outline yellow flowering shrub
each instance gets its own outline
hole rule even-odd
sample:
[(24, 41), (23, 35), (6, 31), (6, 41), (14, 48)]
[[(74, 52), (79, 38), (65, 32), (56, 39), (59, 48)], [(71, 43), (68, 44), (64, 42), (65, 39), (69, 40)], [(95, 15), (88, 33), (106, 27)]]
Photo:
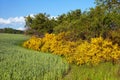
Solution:
[(73, 42), (69, 42), (59, 41), (57, 42), (56, 40), (55, 44), (53, 44), (51, 45), (51, 49), (54, 54), (57, 54), (67, 56), (72, 53), (74, 53), (75, 49), (75, 43)]
[(70, 63), (74, 63), (78, 65), (85, 64), (97, 64), (101, 62), (108, 61), (116, 61), (120, 59), (120, 47), (116, 44), (112, 45), (114, 44), (109, 40), (105, 40), (101, 37), (97, 38), (91, 38), (91, 41), (87, 42), (89, 41), (82, 41), (80, 40), (76, 42), (67, 41), (67, 40), (63, 37), (67, 34), (63, 32), (64, 33), (57, 34), (59, 35), (51, 34), (46, 34), (45, 37), (41, 38), (38, 38), (34, 36), (29, 39), (28, 41), (24, 42), (23, 46), (27, 48), (28, 48), (44, 52), (49, 52), (53, 54), (60, 55), (64, 56), (67, 60)]
[(92, 38), (90, 43), (86, 41), (78, 46), (76, 49), (76, 51), (74, 55), (71, 57), (74, 57), (74, 62), (78, 64), (78, 65), (81, 64), (85, 64), (83, 63), (90, 64), (98, 64), (99, 62), (108, 61), (116, 61), (120, 59), (120, 49), (118, 45), (116, 44), (117, 45), (113, 45), (111, 41), (107, 40), (103, 40), (103, 38), (101, 37), (97, 38)]
[(32, 36), (29, 40), (24, 42), (23, 45), (24, 47), (32, 49), (39, 51), (41, 51), (41, 48), (43, 44), (43, 42), (41, 38), (38, 38), (34, 36)]
[(65, 33), (61, 33), (57, 35), (53, 34), (46, 34), (44, 38), (43, 39), (44, 44), (41, 49), (41, 51), (46, 52), (50, 52), (54, 54), (62, 55), (66, 56), (64, 55), (69, 54), (73, 52), (74, 48), (73, 47), (75, 46), (75, 42), (72, 42), (64, 40), (64, 37)]
[(45, 44), (41, 47), (41, 51), (44, 52), (51, 52), (50, 46), (55, 42), (55, 34), (46, 34), (44, 38), (42, 38), (42, 39), (44, 43)]

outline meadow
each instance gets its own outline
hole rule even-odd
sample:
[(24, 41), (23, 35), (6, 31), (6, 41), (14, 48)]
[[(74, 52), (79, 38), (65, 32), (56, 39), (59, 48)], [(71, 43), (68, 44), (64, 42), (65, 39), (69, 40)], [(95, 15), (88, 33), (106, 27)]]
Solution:
[(13, 34), (0, 34), (0, 80), (120, 80), (120, 64), (119, 62), (115, 64), (114, 64), (110, 62), (101, 63), (97, 65), (81, 65), (69, 64), (64, 58), (57, 55), (36, 51), (22, 47), (23, 42), (29, 39), (30, 37), (25, 35)]
[(0, 80), (56, 80), (61, 79), (63, 75), (62, 74), (66, 73), (69, 67), (68, 63), (63, 59), (60, 57), (56, 55), (47, 54), (31, 50), (26, 49), (21, 46), (23, 41), (29, 38), (29, 36), (27, 36), (16, 34), (18, 35), (12, 34), (0, 34)]

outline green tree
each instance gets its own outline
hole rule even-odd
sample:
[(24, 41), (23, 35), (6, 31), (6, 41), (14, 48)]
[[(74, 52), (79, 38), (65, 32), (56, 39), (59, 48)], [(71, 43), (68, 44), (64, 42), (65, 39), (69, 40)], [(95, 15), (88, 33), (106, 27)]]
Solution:
[(50, 19), (49, 17), (50, 16), (45, 13), (44, 14), (42, 13), (38, 13), (40, 14), (34, 15), (34, 17), (29, 16), (25, 18), (26, 24), (25, 26), (27, 27), (29, 33), (29, 30), (33, 31), (30, 33), (34, 34), (38, 34), (51, 33), (53, 32), (53, 27), (56, 25), (55, 20), (54, 18)]

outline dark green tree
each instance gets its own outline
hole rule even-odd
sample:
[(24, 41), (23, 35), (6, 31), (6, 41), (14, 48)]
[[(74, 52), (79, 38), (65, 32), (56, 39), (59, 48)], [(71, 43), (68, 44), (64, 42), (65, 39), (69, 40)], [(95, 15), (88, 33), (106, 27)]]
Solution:
[[(26, 24), (25, 26), (27, 27), (27, 31), (29, 32), (30, 31), (32, 34), (37, 34), (40, 35), (40, 34), (44, 34), (44, 33), (52, 33), (53, 31), (53, 27), (56, 25), (55, 20), (54, 18), (50, 19), (49, 15), (46, 14), (46, 13), (43, 14), (43, 13), (39, 13), (40, 14), (34, 15), (34, 17), (29, 16), (25, 18)], [(30, 31), (30, 30), (32, 30)], [(32, 31), (32, 32), (31, 31)]]

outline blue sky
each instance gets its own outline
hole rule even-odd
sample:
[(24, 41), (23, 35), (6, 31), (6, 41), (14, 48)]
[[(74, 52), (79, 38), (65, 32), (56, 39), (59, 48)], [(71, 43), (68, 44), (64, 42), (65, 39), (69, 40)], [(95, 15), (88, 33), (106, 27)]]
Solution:
[(22, 17), (29, 15), (33, 15), (39, 13), (46, 13), (51, 15), (52, 16), (56, 16), (60, 15), (64, 13), (66, 13), (71, 10), (80, 9), (83, 11), (87, 10), (91, 7), (95, 7), (94, 0), (0, 0), (0, 28), (6, 27), (10, 27), (18, 29), (19, 28), (23, 28), (25, 23), (24, 22), (24, 18)]

